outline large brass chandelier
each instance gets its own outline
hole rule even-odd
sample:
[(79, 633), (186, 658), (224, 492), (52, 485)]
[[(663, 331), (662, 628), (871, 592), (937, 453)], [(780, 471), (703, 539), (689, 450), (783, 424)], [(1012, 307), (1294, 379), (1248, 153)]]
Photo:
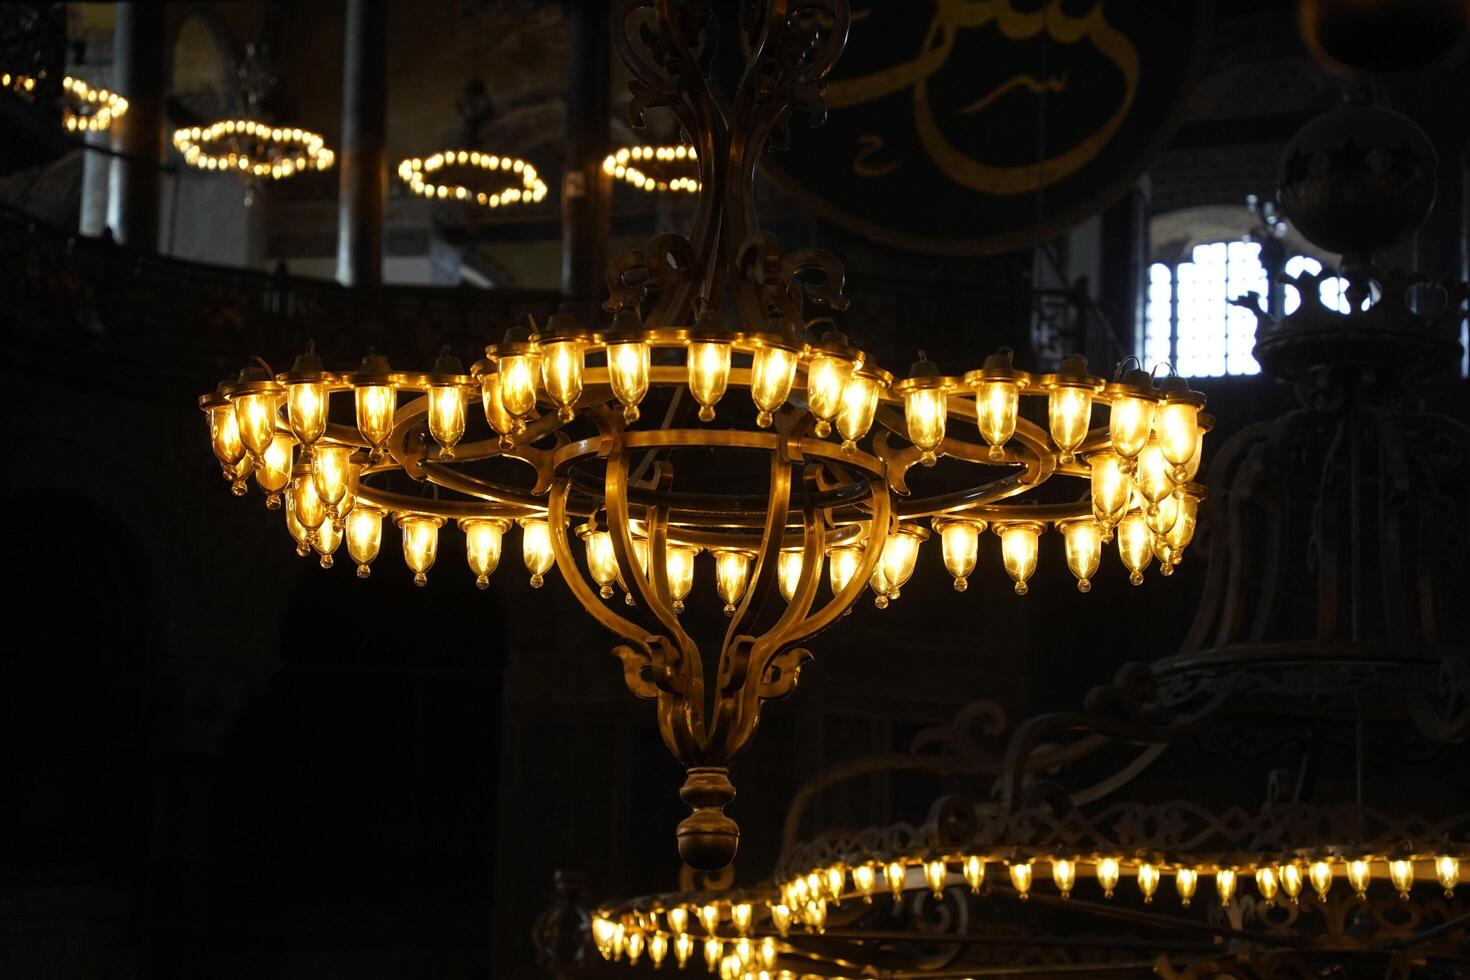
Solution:
[[(680, 795), (694, 811), (678, 827), (679, 853), (695, 869), (719, 870), (735, 856), (739, 828), (722, 810), (735, 794), (725, 767), (753, 736), (762, 702), (790, 693), (810, 655), (801, 644), (845, 615), (869, 588), (879, 608), (900, 597), (924, 542), (934, 537), (960, 591), (976, 567), (982, 534), (993, 533), (1014, 591), (1024, 595), (1048, 530), (1084, 592), (1112, 541), (1135, 585), (1153, 561), (1168, 575), (1190, 542), (1202, 488), (1194, 482), (1208, 420), (1201, 396), (1179, 380), (1129, 369), (1111, 382), (1091, 375), (1080, 357), (1036, 377), (1015, 368), (1005, 350), (968, 373), (950, 376), (924, 357), (898, 382), (836, 328), (832, 318), (846, 307), (840, 262), (812, 248), (784, 254), (756, 221), (753, 192), (757, 160), (768, 145), (784, 141), (793, 108), (821, 117), (823, 81), (845, 43), (849, 13), (844, 0), (789, 6), (772, 0), (743, 20), (748, 65), (729, 103), (716, 99), (707, 78), (718, 28), (708, 3), (627, 3), (612, 39), (633, 77), (632, 123), (653, 107), (671, 110), (692, 139), (701, 190), (691, 235), (665, 234), (612, 262), (608, 274), (610, 323), (594, 327), (561, 312), (543, 326), (514, 327), (468, 371), (447, 351), (428, 373), (402, 373), (371, 352), (355, 371), (333, 372), (310, 351), (284, 374), (255, 363), (202, 399), (215, 453), (238, 494), (252, 476), (303, 552), (329, 565), (343, 541), (360, 575), (368, 575), (391, 519), (416, 582), (425, 584), (446, 524), (464, 533), (470, 572), (485, 586), (514, 527), (534, 586), (554, 567), (589, 615), (623, 640), (614, 650), (632, 693), (657, 702), (661, 736), (688, 774)], [(711, 672), (683, 610), (706, 552), (728, 622)], [(941, 463), (921, 493), (909, 486), (913, 468)]]

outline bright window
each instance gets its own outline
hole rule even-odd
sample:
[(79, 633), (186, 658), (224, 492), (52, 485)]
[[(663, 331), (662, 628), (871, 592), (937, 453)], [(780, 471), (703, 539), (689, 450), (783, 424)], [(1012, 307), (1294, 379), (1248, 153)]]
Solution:
[[(1270, 289), (1266, 272), (1261, 263), (1259, 242), (1232, 241), (1195, 245), (1188, 260), (1172, 265), (1160, 262), (1150, 265), (1144, 341), (1144, 363), (1148, 369), (1161, 362), (1172, 363), (1179, 374), (1188, 378), (1258, 374), (1260, 369), (1253, 355), (1257, 322), (1252, 312), (1229, 301), (1253, 292), (1265, 297)], [(1324, 304), (1343, 313), (1348, 309), (1341, 278), (1322, 281), (1319, 294)], [(1286, 261), (1285, 273), (1320, 272), (1323, 265), (1311, 256), (1297, 255)], [(1301, 303), (1295, 288), (1283, 288), (1284, 313), (1291, 314)]]

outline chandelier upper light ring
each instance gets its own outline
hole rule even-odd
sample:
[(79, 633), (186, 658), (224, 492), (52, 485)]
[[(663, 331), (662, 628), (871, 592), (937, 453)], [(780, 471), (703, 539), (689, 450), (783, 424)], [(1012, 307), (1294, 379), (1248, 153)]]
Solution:
[(247, 119), (225, 119), (200, 127), (181, 128), (174, 132), (172, 142), (188, 164), (200, 169), (237, 172), (249, 178), (284, 179), (309, 170), (327, 170), (335, 163), (335, 155), (320, 135), (297, 127), (282, 127)]
[[(548, 188), (532, 164), (519, 158), (474, 150), (457, 149), (437, 152), (424, 157), (407, 158), (399, 163), (396, 174), (415, 193), (430, 199), (453, 200), (494, 208), (502, 205), (539, 203), (547, 196)], [(485, 176), (500, 175), (509, 178), (511, 183), (497, 190), (472, 187), (466, 184), (434, 176), (450, 168), (460, 169)]]

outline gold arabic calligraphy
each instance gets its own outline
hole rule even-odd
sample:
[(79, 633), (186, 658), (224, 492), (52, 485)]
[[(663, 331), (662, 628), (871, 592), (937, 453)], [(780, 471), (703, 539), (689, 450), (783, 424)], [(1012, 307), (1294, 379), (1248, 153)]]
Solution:
[[(988, 194), (1021, 194), (1037, 190), (1073, 174), (1100, 152), (1124, 121), (1134, 101), (1138, 86), (1139, 58), (1133, 43), (1106, 21), (1101, 1), (1080, 17), (1069, 16), (1061, 8), (1061, 0), (1053, 0), (1037, 12), (1016, 11), (1009, 0), (936, 0), (936, 11), (917, 58), (867, 75), (833, 82), (825, 95), (829, 107), (856, 106), (912, 87), (914, 124), (922, 147), (937, 166), (960, 185)], [(1070, 148), (1045, 159), (1018, 166), (1000, 166), (983, 163), (963, 153), (944, 136), (930, 106), (928, 79), (948, 62), (958, 31), (993, 25), (1010, 41), (1028, 41), (1045, 32), (1047, 38), (1061, 44), (1074, 44), (1084, 39), (1121, 71), (1124, 87), (1118, 107), (1102, 125)], [(1020, 72), (960, 111), (966, 114), (977, 113), (1011, 90), (1022, 86), (1040, 94), (1063, 91), (1067, 83), (1066, 75), (1042, 80)]]

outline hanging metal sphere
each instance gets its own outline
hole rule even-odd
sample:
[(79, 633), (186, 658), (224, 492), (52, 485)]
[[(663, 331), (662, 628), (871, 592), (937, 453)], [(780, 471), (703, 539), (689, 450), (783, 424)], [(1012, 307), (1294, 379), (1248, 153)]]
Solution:
[(1412, 120), (1388, 108), (1370, 105), (1346, 105), (1317, 116), (1294, 135), (1284, 151), (1278, 184), (1279, 201), (1291, 222), (1311, 242), (1333, 253), (1360, 254), (1389, 248), (1403, 239), (1425, 219), (1433, 203), (1437, 157), (1427, 136)]

